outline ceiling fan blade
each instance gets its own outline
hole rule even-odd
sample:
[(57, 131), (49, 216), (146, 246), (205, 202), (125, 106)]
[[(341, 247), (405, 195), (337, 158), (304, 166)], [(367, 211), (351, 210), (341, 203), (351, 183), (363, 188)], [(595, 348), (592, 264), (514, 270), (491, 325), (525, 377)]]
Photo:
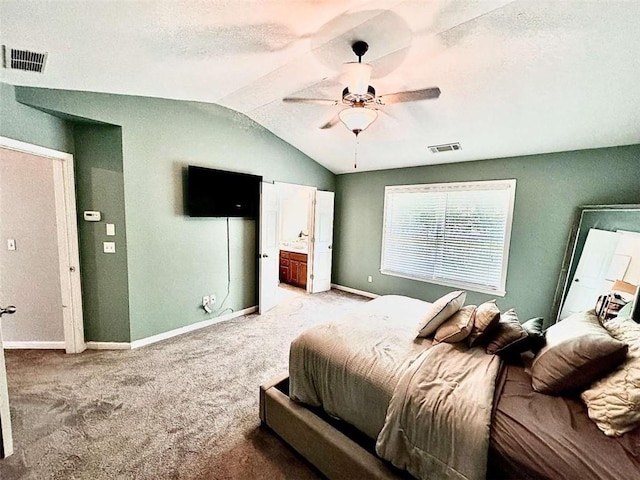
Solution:
[(337, 124), (340, 120), (338, 115), (335, 115), (327, 122), (318, 128), (322, 129), (326, 129), (331, 128)]
[(438, 87), (433, 87), (431, 88), (421, 89), (417, 90), (400, 92), (379, 96), (376, 100), (377, 103), (382, 105), (389, 104), (416, 101), (430, 99), (435, 99), (439, 97), (441, 92)]
[(313, 98), (287, 97), (286, 97), (281, 100), (287, 103), (307, 103), (314, 104), (331, 105), (333, 106), (338, 105), (338, 101), (336, 100)]

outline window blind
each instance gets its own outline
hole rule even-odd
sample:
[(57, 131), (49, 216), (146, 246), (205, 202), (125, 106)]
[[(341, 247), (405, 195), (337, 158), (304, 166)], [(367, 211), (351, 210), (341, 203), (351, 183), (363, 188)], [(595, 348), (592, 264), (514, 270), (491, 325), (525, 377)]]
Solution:
[(385, 205), (381, 269), (382, 273), (503, 295), (505, 291), (506, 272), (515, 189), (515, 180), (402, 186), (389, 186), (385, 188)]

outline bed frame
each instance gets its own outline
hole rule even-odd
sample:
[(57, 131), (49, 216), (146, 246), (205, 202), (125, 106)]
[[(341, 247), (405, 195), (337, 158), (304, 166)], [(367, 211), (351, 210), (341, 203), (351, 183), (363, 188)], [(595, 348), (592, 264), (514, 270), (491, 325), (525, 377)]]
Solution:
[(260, 386), (260, 418), (263, 425), (269, 428), (331, 480), (362, 478), (378, 480), (388, 480), (409, 479), (413, 477), (382, 460), (373, 453), (373, 442), (347, 425), (293, 401), (289, 397), (289, 376), (285, 373)]

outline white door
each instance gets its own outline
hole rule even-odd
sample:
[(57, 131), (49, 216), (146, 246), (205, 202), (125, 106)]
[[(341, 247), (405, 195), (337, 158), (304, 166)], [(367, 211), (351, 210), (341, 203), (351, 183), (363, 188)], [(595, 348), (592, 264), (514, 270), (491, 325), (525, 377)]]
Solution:
[(312, 252), (313, 259), (311, 283), (312, 281), (311, 293), (316, 293), (330, 290), (331, 286), (332, 250), (333, 225), (334, 205), (334, 192), (317, 191), (315, 201), (314, 228), (312, 243)]
[[(82, 313), (73, 164), (73, 157), (69, 154), (6, 138), (0, 136), (0, 194), (2, 205), (0, 262), (5, 273), (0, 290), (0, 303), (13, 303), (19, 308), (15, 318), (10, 320), (5, 319), (4, 335), (5, 347), (24, 348), (65, 348), (67, 353), (81, 353), (85, 348)], [(32, 195), (35, 188), (39, 195)]]
[[(10, 413), (5, 362), (2, 337), (2, 319), (0, 318), (0, 459), (5, 458), (13, 453), (13, 445)], [(5, 308), (4, 304), (0, 308)], [(0, 312), (0, 317), (3, 316)]]
[(265, 313), (277, 304), (278, 294), (278, 270), (279, 266), (278, 221), (279, 206), (278, 201), (278, 190), (275, 185), (262, 182), (261, 197), (259, 245), (259, 314)]
[(569, 290), (561, 311), (560, 319), (564, 319), (574, 313), (591, 309), (595, 307), (598, 296), (607, 292), (602, 290), (618, 241), (618, 233), (594, 229), (590, 229), (572, 282), (569, 286)]

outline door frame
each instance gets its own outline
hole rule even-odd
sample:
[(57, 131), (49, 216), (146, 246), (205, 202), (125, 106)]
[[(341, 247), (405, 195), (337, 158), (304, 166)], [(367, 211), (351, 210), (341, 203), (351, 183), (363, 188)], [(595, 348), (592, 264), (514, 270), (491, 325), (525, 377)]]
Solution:
[(86, 349), (83, 318), (79, 252), (77, 224), (77, 212), (74, 177), (74, 166), (73, 155), (44, 147), (0, 136), (0, 147), (45, 158), (53, 161), (53, 171), (56, 219), (58, 239), (59, 273), (62, 297), (63, 317), (63, 323), (66, 353), (80, 353)]

